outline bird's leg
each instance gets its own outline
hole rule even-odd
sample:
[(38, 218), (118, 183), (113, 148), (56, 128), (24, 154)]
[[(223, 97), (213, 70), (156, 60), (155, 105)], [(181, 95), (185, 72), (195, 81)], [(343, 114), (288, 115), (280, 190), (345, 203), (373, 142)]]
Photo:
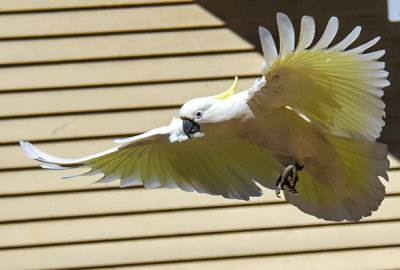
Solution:
[[(295, 188), (297, 182), (299, 178), (298, 179), (297, 171), (299, 171), (303, 169), (304, 165), (299, 165), (296, 161), (295, 164), (288, 165), (283, 171), (279, 178), (278, 178), (275, 191), (276, 191), (276, 196), (280, 198), (280, 190), (287, 190), (291, 192), (296, 196), (298, 195), (298, 194)], [(286, 187), (287, 189), (284, 188)]]

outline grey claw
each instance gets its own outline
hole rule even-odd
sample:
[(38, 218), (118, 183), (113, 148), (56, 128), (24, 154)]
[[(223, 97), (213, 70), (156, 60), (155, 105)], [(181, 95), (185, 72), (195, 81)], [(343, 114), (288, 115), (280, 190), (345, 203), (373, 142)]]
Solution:
[(276, 185), (275, 192), (277, 197), (280, 198), (281, 198), (280, 193), (280, 188), (277, 186)]
[[(295, 164), (287, 166), (283, 171), (277, 181), (275, 190), (277, 198), (281, 198), (280, 195), (280, 190), (286, 190), (292, 192), (297, 198), (298, 194), (295, 188), (298, 180), (297, 171), (302, 170), (304, 166), (305, 165), (299, 165), (296, 161)], [(286, 185), (287, 189), (283, 189)]]

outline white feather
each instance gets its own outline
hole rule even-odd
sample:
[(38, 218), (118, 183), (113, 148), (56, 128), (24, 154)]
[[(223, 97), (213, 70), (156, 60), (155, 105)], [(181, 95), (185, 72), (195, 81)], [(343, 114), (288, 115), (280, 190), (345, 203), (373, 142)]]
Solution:
[[(366, 62), (361, 64), (360, 67), (360, 68), (365, 69), (371, 69), (375, 70), (384, 69), (385, 67), (385, 62), (378, 61), (375, 61), (371, 62)], [(357, 55), (356, 58), (361, 57), (360, 59), (362, 59), (363, 55), (361, 54), (362, 55)]]
[(120, 183), (120, 187), (126, 187), (135, 185), (139, 185), (143, 183), (142, 182), (140, 178), (139, 173), (136, 173), (132, 175), (131, 176), (122, 178)]
[(68, 174), (61, 177), (63, 179), (68, 179), (73, 178), (81, 175), (79, 174)]
[(120, 179), (119, 175), (114, 174), (110, 173), (110, 174), (103, 175), (105, 176), (95, 182), (96, 183), (108, 183), (118, 179)]
[(349, 50), (347, 50), (347, 52), (354, 53), (362, 53), (366, 50), (375, 45), (380, 39), (379, 35), (378, 37), (375, 38), (366, 43)]
[(303, 16), (301, 20), (301, 24), (299, 40), (298, 44), (295, 50), (296, 51), (300, 51), (305, 49), (309, 47), (311, 44), (314, 38), (315, 32), (315, 22), (312, 16)]
[(386, 87), (390, 85), (390, 82), (387, 80), (386, 79), (384, 80), (380, 79), (382, 80), (372, 80), (368, 81), (369, 86), (371, 86), (377, 88), (382, 88)]
[(330, 18), (324, 32), (322, 36), (315, 46), (312, 49), (312, 50), (323, 49), (327, 48), (330, 44), (336, 35), (339, 25), (338, 18), (334, 16)]
[(364, 61), (372, 61), (376, 60), (380, 58), (385, 54), (385, 50), (380, 50), (376, 51), (364, 54), (357, 55), (357, 59), (360, 59)]
[(271, 34), (268, 30), (263, 27), (259, 27), (259, 34), (262, 48), (266, 65), (266, 68), (270, 68), (276, 59), (278, 55), (275, 43)]
[(279, 57), (283, 57), (289, 52), (293, 51), (294, 49), (295, 38), (293, 26), (288, 16), (285, 14), (278, 12), (277, 15), (277, 22), (280, 40), (280, 46)]
[(340, 42), (334, 46), (329, 49), (334, 50), (340, 51), (344, 50), (357, 39), (361, 31), (361, 27), (359, 26), (358, 26), (354, 28), (351, 33), (347, 36)]
[(76, 165), (88, 160), (91, 159), (102, 156), (117, 151), (119, 147), (115, 147), (99, 153), (80, 158), (74, 159), (56, 157), (48, 154), (40, 150), (36, 147), (31, 144), (31, 143), (24, 141), (20, 141), (20, 145), (23, 149), (27, 155), (33, 159), (46, 163), (50, 163), (66, 165)]
[(57, 164), (48, 163), (44, 163), (39, 166), (45, 169), (62, 170), (70, 169), (73, 167), (69, 167), (61, 166)]

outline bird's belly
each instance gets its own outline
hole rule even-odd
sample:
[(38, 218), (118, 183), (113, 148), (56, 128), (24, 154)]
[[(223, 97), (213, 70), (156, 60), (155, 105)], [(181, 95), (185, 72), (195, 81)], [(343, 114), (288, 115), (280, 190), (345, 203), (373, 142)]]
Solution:
[(244, 130), (242, 136), (247, 137), (249, 141), (260, 146), (264, 149), (273, 153), (278, 156), (285, 157), (291, 160), (296, 160), (300, 162), (306, 157), (314, 154), (319, 151), (316, 149), (319, 147), (325, 148), (327, 143), (322, 134), (319, 133), (314, 127), (295, 112), (284, 108), (280, 108), (267, 114), (258, 115), (253, 119), (246, 130)]

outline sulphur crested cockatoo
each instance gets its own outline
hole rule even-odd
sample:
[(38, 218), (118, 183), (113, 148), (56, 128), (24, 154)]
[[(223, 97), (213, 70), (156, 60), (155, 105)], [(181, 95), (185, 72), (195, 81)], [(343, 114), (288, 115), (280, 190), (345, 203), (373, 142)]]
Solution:
[(363, 53), (378, 41), (379, 37), (353, 49), (345, 50), (358, 37), (361, 27), (356, 27), (345, 39), (333, 46), (329, 46), (338, 30), (338, 20), (335, 16), (330, 19), (320, 40), (310, 47), (314, 37), (315, 27), (313, 18), (309, 16), (302, 17), (299, 39), (295, 47), (295, 35), (291, 21), (285, 14), (277, 13), (277, 22), (280, 39), (278, 52), (270, 32), (261, 26), (259, 31), (264, 57), (261, 76), (250, 89), (234, 94), (237, 77), (232, 88), (221, 94), (189, 100), (181, 107), (178, 118), (173, 118), (170, 124), (130, 138), (115, 140), (119, 145), (106, 151), (85, 157), (74, 159), (58, 158), (43, 152), (27, 142), (20, 142), (27, 155), (43, 163), (41, 167), (51, 169), (67, 169), (79, 167), (89, 167), (89, 171), (82, 175), (105, 174), (98, 182), (109, 182), (120, 178), (120, 187), (142, 184), (147, 188), (162, 186), (244, 200), (263, 194), (258, 184), (271, 189), (282, 190), (286, 200), (304, 212), (328, 220), (359, 220), (378, 208), (385, 195), (385, 189), (379, 177), (388, 178), (387, 146), (376, 141), (384, 124), (384, 104), (381, 99), (383, 93), (381, 89), (389, 84), (383, 62), (376, 61), (384, 54), (384, 50)]

